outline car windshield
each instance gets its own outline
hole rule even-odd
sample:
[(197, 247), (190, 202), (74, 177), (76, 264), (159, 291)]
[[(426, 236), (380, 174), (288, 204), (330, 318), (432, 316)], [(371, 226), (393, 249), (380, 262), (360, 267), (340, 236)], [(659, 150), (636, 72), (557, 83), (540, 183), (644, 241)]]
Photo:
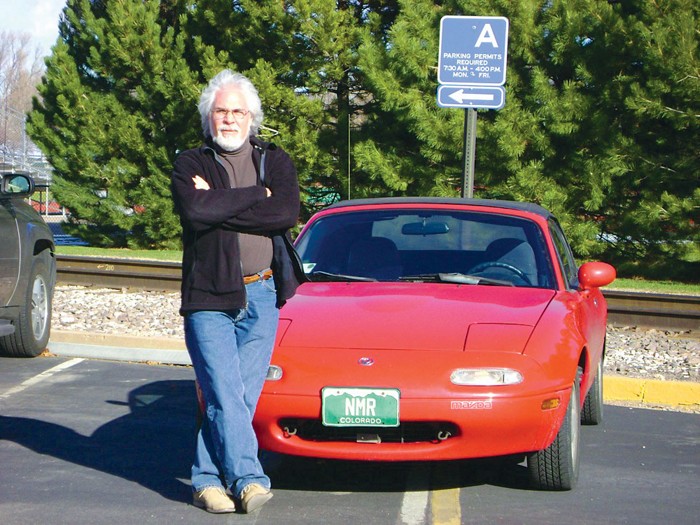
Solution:
[(527, 219), (492, 213), (410, 209), (403, 210), (352, 211), (329, 215), (314, 222), (297, 241), (296, 247), (303, 261), (305, 271), (312, 281), (407, 281), (554, 288), (551, 266), (541, 228), (534, 222)]

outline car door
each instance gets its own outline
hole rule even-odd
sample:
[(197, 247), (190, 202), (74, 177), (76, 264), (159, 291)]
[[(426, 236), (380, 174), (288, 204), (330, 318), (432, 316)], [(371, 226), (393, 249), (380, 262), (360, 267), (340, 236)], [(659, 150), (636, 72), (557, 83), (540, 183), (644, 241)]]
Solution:
[(578, 328), (587, 342), (588, 350), (591, 354), (591, 361), (596, 363), (602, 351), (605, 338), (606, 324), (606, 311), (605, 302), (601, 291), (597, 289), (584, 292), (578, 291), (578, 269), (570, 247), (558, 223), (550, 220), (550, 230), (565, 280), (569, 291), (577, 296), (576, 304), (578, 311), (576, 317), (578, 324)]
[(19, 237), (12, 200), (9, 196), (0, 194), (0, 307), (6, 306), (12, 297), (17, 283), (19, 272)]

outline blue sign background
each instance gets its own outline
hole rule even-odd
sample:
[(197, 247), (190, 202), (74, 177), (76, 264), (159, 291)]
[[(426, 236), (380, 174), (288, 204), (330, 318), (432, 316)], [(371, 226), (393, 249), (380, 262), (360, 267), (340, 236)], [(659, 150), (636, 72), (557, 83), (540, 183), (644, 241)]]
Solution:
[(506, 79), (507, 46), (509, 21), (504, 17), (456, 16), (446, 16), (441, 19), (438, 81), (442, 84), (474, 84), (486, 86), (499, 86), (504, 84)]

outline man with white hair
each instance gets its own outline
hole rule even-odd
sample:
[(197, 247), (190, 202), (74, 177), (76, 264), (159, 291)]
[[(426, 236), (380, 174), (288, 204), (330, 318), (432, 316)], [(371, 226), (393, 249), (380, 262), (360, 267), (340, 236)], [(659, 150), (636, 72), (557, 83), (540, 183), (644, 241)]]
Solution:
[(258, 459), (258, 443), (251, 423), (268, 369), (275, 338), (279, 315), (278, 310), (305, 277), (286, 233), (298, 220), (300, 201), (296, 170), (289, 156), (280, 148), (259, 139), (256, 134), (264, 118), (260, 99), (254, 85), (243, 75), (225, 69), (214, 77), (201, 94), (199, 108), (205, 140), (200, 147), (184, 151), (176, 158), (171, 184), (175, 206), (181, 220), (183, 247), (181, 314), (184, 318), (186, 342), (202, 397), (203, 422), (199, 431), (192, 471), (193, 504), (212, 513), (236, 512), (235, 500), (240, 501), (243, 511), (252, 512), (271, 499), (270, 482)]

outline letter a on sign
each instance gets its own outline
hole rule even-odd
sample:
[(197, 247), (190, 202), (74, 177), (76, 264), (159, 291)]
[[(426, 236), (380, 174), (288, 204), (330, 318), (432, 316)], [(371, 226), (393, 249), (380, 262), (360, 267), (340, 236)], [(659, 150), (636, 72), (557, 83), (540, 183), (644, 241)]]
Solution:
[(496, 38), (492, 29), (491, 24), (487, 24), (484, 25), (475, 45), (476, 49), (480, 47), (482, 43), (491, 43), (495, 49), (499, 47)]

